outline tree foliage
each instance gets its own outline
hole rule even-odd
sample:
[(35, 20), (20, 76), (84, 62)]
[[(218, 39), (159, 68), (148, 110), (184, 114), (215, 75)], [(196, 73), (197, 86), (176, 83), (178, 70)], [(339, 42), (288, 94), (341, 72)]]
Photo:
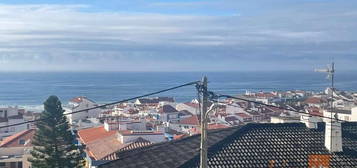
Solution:
[(69, 124), (62, 108), (60, 100), (55, 96), (50, 96), (44, 104), (44, 112), (41, 113), (40, 120), (36, 123), (37, 129), (32, 143), (34, 146), (31, 152), (32, 157), (28, 160), (31, 162), (33, 168), (72, 168), (83, 167), (83, 160), (81, 156), (82, 150), (78, 146), (74, 144), (75, 140), (75, 136), (71, 132)]

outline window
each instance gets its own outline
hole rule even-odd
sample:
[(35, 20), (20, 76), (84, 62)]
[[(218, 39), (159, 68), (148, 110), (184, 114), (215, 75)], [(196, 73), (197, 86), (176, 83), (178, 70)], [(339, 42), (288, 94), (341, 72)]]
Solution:
[(10, 168), (17, 168), (17, 162), (11, 162), (10, 164)]
[(18, 168), (23, 168), (23, 166), (22, 162), (18, 162)]
[(25, 140), (24, 139), (20, 139), (19, 141), (19, 145), (20, 144), (24, 145), (25, 144)]

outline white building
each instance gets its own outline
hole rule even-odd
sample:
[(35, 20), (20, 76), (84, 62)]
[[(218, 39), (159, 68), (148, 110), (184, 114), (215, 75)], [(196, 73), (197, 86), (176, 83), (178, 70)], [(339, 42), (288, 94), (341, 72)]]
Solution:
[(269, 119), (271, 119), (270, 122), (273, 123), (295, 123), (300, 122), (300, 118), (298, 117), (293, 117), (277, 116), (273, 116)]
[(139, 121), (140, 120), (132, 121), (126, 120), (114, 121), (116, 120), (110, 121), (108, 120), (104, 122), (104, 127), (106, 131), (119, 130), (146, 130), (146, 124), (145, 120)]
[(85, 97), (81, 96), (82, 97), (77, 97), (70, 100), (68, 104), (68, 107), (65, 107), (65, 114), (69, 114), (68, 115), (66, 115), (69, 120), (70, 123), (79, 122), (77, 121), (85, 119), (90, 118), (98, 118), (101, 111), (100, 109), (94, 109), (76, 113), (72, 114), (70, 114), (69, 113), (95, 107), (98, 106), (95, 102)]
[(179, 132), (188, 133), (190, 132), (188, 131), (194, 128), (196, 128), (196, 130), (199, 126), (199, 121), (197, 116), (195, 115), (192, 116), (187, 118), (185, 118), (181, 120), (176, 123), (170, 123), (170, 128)]
[(335, 100), (333, 103), (333, 106), (337, 108), (344, 109), (350, 109), (355, 106), (355, 105), (354, 101), (351, 101), (343, 99), (337, 99), (339, 100)]
[[(1, 108), (0, 109), (0, 126), (6, 126), (24, 122), (23, 114), (20, 113), (21, 110), (23, 111), (23, 109), (17, 109), (19, 108), (17, 107), (3, 107)], [(14, 134), (31, 128), (30, 123), (26, 124), (23, 124), (9, 127), (3, 128), (0, 129), (0, 140), (4, 138), (10, 136)]]
[[(340, 120), (349, 121), (353, 121), (353, 122), (357, 121), (357, 107), (353, 107), (355, 108), (352, 108), (352, 110), (348, 110), (334, 109), (333, 112), (332, 116), (335, 117), (336, 112), (337, 114), (337, 118)], [(324, 110), (323, 113), (324, 116), (327, 117), (331, 117), (331, 112), (328, 110)]]
[(134, 130), (124, 130), (118, 132), (118, 141), (124, 144), (130, 143), (132, 141), (139, 138), (142, 138), (153, 143), (157, 143), (166, 141), (165, 138), (164, 133), (160, 132), (145, 130), (136, 131)]

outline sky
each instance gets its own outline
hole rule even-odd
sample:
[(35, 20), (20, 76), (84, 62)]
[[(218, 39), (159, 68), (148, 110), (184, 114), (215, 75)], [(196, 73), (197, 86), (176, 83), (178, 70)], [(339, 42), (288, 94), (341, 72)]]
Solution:
[(308, 70), (323, 67), (332, 61), (336, 61), (336, 68), (340, 70), (357, 70), (357, 0), (351, 0), (179, 0), (72, 0), (0, 0), (0, 71), (223, 71)]

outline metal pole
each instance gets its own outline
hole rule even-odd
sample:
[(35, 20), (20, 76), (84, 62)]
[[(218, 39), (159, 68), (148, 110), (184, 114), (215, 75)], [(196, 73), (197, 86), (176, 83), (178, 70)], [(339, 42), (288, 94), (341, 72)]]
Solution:
[[(334, 108), (333, 104), (334, 100), (334, 72), (335, 74), (334, 62), (332, 62), (331, 67), (330, 73), (331, 77), (331, 91), (332, 89), (331, 96), (331, 116), (330, 114), (331, 122), (331, 137), (330, 137), (332, 141), (332, 132), (333, 124), (332, 126), (333, 122), (333, 117), (336, 117), (337, 120), (337, 114), (334, 115), (336, 116), (333, 116)], [(330, 144), (330, 150), (332, 150), (332, 146), (333, 146), (331, 142)]]
[(207, 86), (207, 77), (205, 76), (202, 80), (203, 87), (202, 90), (202, 96), (201, 103), (202, 101), (201, 117), (201, 133), (200, 158), (200, 168), (207, 168), (207, 128), (206, 130), (207, 126), (206, 116), (208, 103)]

